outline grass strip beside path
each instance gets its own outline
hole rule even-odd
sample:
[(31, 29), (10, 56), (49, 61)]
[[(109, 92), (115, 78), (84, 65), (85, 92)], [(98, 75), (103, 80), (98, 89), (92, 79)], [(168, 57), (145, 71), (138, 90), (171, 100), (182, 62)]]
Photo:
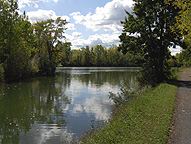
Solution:
[(126, 143), (130, 144), (141, 143), (155, 143), (155, 144), (159, 143), (163, 144), (167, 142), (169, 129), (173, 115), (174, 104), (176, 96), (177, 88), (176, 86), (171, 85), (163, 83), (161, 84), (155, 89), (141, 95), (131, 100), (131, 102), (125, 104), (118, 110), (117, 114), (113, 117), (111, 121), (99, 130), (86, 136), (82, 139), (81, 143), (93, 143), (97, 144), (110, 143)]

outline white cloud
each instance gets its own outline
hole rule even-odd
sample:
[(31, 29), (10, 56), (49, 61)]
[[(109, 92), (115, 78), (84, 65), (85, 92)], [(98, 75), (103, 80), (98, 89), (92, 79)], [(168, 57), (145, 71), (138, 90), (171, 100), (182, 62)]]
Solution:
[(76, 104), (72, 110), (70, 112), (74, 115), (81, 113), (84, 111), (89, 115), (93, 113), (95, 116), (96, 120), (108, 120), (110, 118), (111, 114), (111, 106), (112, 102), (110, 100), (102, 98), (93, 97), (91, 98), (86, 99), (84, 103), (82, 104)]
[[(58, 17), (54, 11), (52, 10), (44, 10), (40, 9), (36, 11), (27, 12), (26, 16), (27, 14), (29, 18), (29, 19), (31, 22), (32, 23), (36, 23), (34, 22), (50, 19), (56, 19)], [(67, 16), (61, 16), (62, 19), (66, 19), (68, 21), (71, 19)], [(67, 26), (69, 27), (67, 28), (74, 29), (74, 25), (68, 24)]]
[(133, 5), (133, 1), (131, 0), (114, 0), (110, 2), (109, 2), (103, 7), (97, 7), (94, 14), (90, 13), (84, 16), (79, 12), (75, 12), (69, 15), (73, 17), (73, 18), (77, 24), (81, 24), (85, 26), (87, 27), (85, 28), (91, 29), (94, 31), (102, 30), (109, 31), (120, 31), (122, 30), (122, 26), (120, 23), (121, 20), (124, 20), (124, 18), (126, 15), (125, 11), (123, 10), (131, 11), (132, 5)]
[[(87, 45), (92, 46), (94, 46), (98, 44), (105, 45), (103, 46), (108, 47), (112, 44), (119, 44), (119, 36), (121, 32), (123, 27), (120, 23), (120, 20), (124, 20), (124, 18), (126, 15), (124, 9), (131, 11), (131, 8), (133, 4), (133, 0), (111, 0), (113, 1), (107, 3), (104, 7), (97, 7), (94, 14), (88, 13), (87, 15), (83, 15), (79, 12), (75, 12), (69, 15), (73, 18), (77, 24), (81, 24), (85, 26), (86, 28), (91, 29), (94, 31), (102, 30), (107, 31), (109, 31), (109, 34), (96, 34), (92, 35), (87, 38), (83, 38), (83, 33), (79, 32), (74, 32), (71, 34), (66, 34), (65, 32), (66, 39), (72, 43), (72, 48), (74, 49), (78, 49)], [(58, 17), (54, 11), (52, 10), (44, 10), (40, 9), (36, 11), (27, 12), (29, 19), (32, 23), (36, 23), (34, 22), (39, 21), (50, 19), (55, 19)], [(75, 26), (73, 23), (68, 23), (67, 25), (66, 23), (67, 32), (68, 30), (72, 30), (72, 31), (76, 30)], [(70, 21), (70, 17), (68, 16), (61, 16), (62, 19), (66, 19), (68, 22)], [(31, 4), (33, 0), (26, 0), (25, 4)], [(52, 0), (35, 0), (34, 3), (42, 1), (54, 1)], [(24, 0), (18, 0), (22, 3), (24, 3)], [(55, 3), (59, 0), (54, 0)], [(38, 5), (35, 6), (38, 7)]]
[(52, 0), (56, 3), (60, 0)]
[(41, 2), (49, 2), (50, 1), (51, 2), (52, 1), (56, 3), (60, 0), (18, 0), (18, 5), (19, 9), (26, 7), (26, 5), (32, 7), (30, 6), (35, 6), (33, 7), (38, 8), (36, 3)]
[(71, 42), (72, 41), (78, 39), (80, 39), (82, 37), (82, 33), (80, 32), (74, 32), (70, 35), (66, 33), (64, 34), (67, 40)]
[[(70, 20), (69, 16), (61, 16), (61, 19), (67, 19), (65, 20), (69, 22)], [(56, 17), (58, 17), (57, 15)]]
[[(48, 143), (49, 140), (54, 140), (55, 143), (61, 143), (59, 142), (66, 143), (72, 143), (74, 134), (73, 133), (69, 133), (67, 129), (68, 129), (67, 127), (63, 128), (61, 128), (55, 124), (51, 124), (47, 126), (47, 124), (42, 124), (40, 125), (33, 125), (33, 129), (30, 130), (26, 133), (21, 133), (20, 136), (20, 143), (25, 143), (30, 141), (30, 143), (37, 143), (39, 144)], [(30, 137), (33, 135), (34, 135), (34, 137)], [(50, 125), (50, 129), (49, 127)], [(55, 138), (56, 136), (56, 140)]]
[(19, 9), (26, 7), (25, 6), (30, 4), (30, 0), (18, 0), (18, 5)]
[(56, 19), (57, 18), (56, 13), (52, 10), (44, 10), (40, 9), (36, 11), (27, 12), (27, 14), (29, 18), (29, 21), (30, 19), (31, 23), (35, 23), (36, 21), (40, 21), (50, 19)]
[(36, 5), (33, 7), (38, 8), (39, 7), (38, 4), (34, 4)]
[(72, 44), (72, 48), (74, 49), (78, 49), (80, 48), (88, 45), (89, 46), (96, 46), (94, 45), (100, 44), (106, 47), (108, 47), (112, 45), (113, 44), (119, 44), (119, 33), (107, 34), (97, 34), (89, 36), (87, 39), (83, 39), (82, 34), (77, 32), (73, 32), (72, 35), (66, 34), (65, 35), (67, 40), (71, 42)]
[(76, 29), (74, 24), (70, 23), (67, 23), (66, 26), (67, 30), (75, 30)]
[(82, 33), (78, 32), (73, 32), (72, 35), (74, 38), (81, 38), (82, 37)]

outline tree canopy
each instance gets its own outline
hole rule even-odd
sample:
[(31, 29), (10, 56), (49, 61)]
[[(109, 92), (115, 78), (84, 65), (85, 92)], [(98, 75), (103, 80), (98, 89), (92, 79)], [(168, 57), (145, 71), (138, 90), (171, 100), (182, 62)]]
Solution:
[(55, 20), (52, 19), (36, 23), (32, 25), (28, 20), (27, 16), (25, 14), (21, 15), (18, 12), (18, 6), (16, 0), (0, 0), (0, 32), (1, 30), (0, 37), (0, 80), (4, 79), (7, 81), (16, 81), (27, 77), (31, 77), (33, 75), (40, 75), (44, 74), (49, 75), (54, 73), (58, 60), (57, 55), (61, 51), (58, 46), (58, 43), (62, 43), (62, 39), (64, 38), (63, 34), (66, 29), (64, 26), (67, 22), (59, 17)]
[(185, 40), (188, 44), (189, 43), (191, 42), (191, 1), (189, 0), (177, 0), (179, 1), (175, 1), (174, 4), (177, 8), (181, 9), (181, 11), (180, 11), (178, 16), (176, 18), (177, 22), (175, 26), (173, 27), (172, 28), (172, 29), (177, 31), (178, 28), (179, 31), (177, 32), (179, 32), (183, 35), (184, 35)]
[(189, 0), (179, 0), (174, 2), (174, 6), (180, 9), (181, 9), (178, 16), (176, 18), (177, 23), (172, 27), (170, 28), (172, 29), (174, 33), (179, 33), (183, 35), (183, 37), (185, 44), (181, 53), (178, 57), (180, 61), (183, 65), (188, 66), (191, 64), (191, 1)]
[(180, 9), (173, 5), (173, 0), (168, 3), (164, 0), (134, 0), (135, 4), (133, 9), (133, 13), (126, 12), (129, 18), (125, 17), (125, 21), (122, 21), (123, 27), (123, 32), (120, 36), (121, 43), (119, 49), (125, 52), (130, 51), (144, 56), (145, 62), (143, 66), (141, 81), (145, 83), (154, 85), (170, 78), (171, 72), (170, 74), (170, 69), (167, 62), (170, 54), (169, 47), (175, 45), (182, 45), (181, 37), (181, 33), (175, 33), (170, 29), (176, 22), (175, 18), (179, 13)]

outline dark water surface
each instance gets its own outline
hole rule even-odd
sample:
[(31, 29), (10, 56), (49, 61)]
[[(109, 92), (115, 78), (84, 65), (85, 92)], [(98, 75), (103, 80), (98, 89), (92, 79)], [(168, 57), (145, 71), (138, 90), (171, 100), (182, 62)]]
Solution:
[(65, 143), (70, 143), (85, 132), (91, 129), (92, 121), (95, 123), (100, 123), (106, 120), (108, 120), (111, 115), (111, 109), (112, 101), (108, 98), (109, 92), (116, 93), (120, 91), (121, 84), (125, 83), (129, 86), (135, 80), (137, 68), (73, 68), (57, 68), (55, 77), (42, 77), (36, 78), (22, 82), (9, 84), (0, 84), (0, 144), (47, 144), (52, 143), (56, 144)]

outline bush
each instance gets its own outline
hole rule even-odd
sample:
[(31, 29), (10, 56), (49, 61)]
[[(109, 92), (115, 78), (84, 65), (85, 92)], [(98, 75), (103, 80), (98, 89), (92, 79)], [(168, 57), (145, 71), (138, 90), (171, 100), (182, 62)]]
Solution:
[(111, 92), (109, 94), (109, 98), (114, 102), (116, 106), (118, 106), (126, 102), (130, 101), (133, 97), (137, 96), (146, 91), (149, 91), (151, 88), (151, 86), (142, 86), (136, 81), (129, 87), (131, 88), (129, 88), (122, 86), (121, 91), (120, 93), (115, 94)]

